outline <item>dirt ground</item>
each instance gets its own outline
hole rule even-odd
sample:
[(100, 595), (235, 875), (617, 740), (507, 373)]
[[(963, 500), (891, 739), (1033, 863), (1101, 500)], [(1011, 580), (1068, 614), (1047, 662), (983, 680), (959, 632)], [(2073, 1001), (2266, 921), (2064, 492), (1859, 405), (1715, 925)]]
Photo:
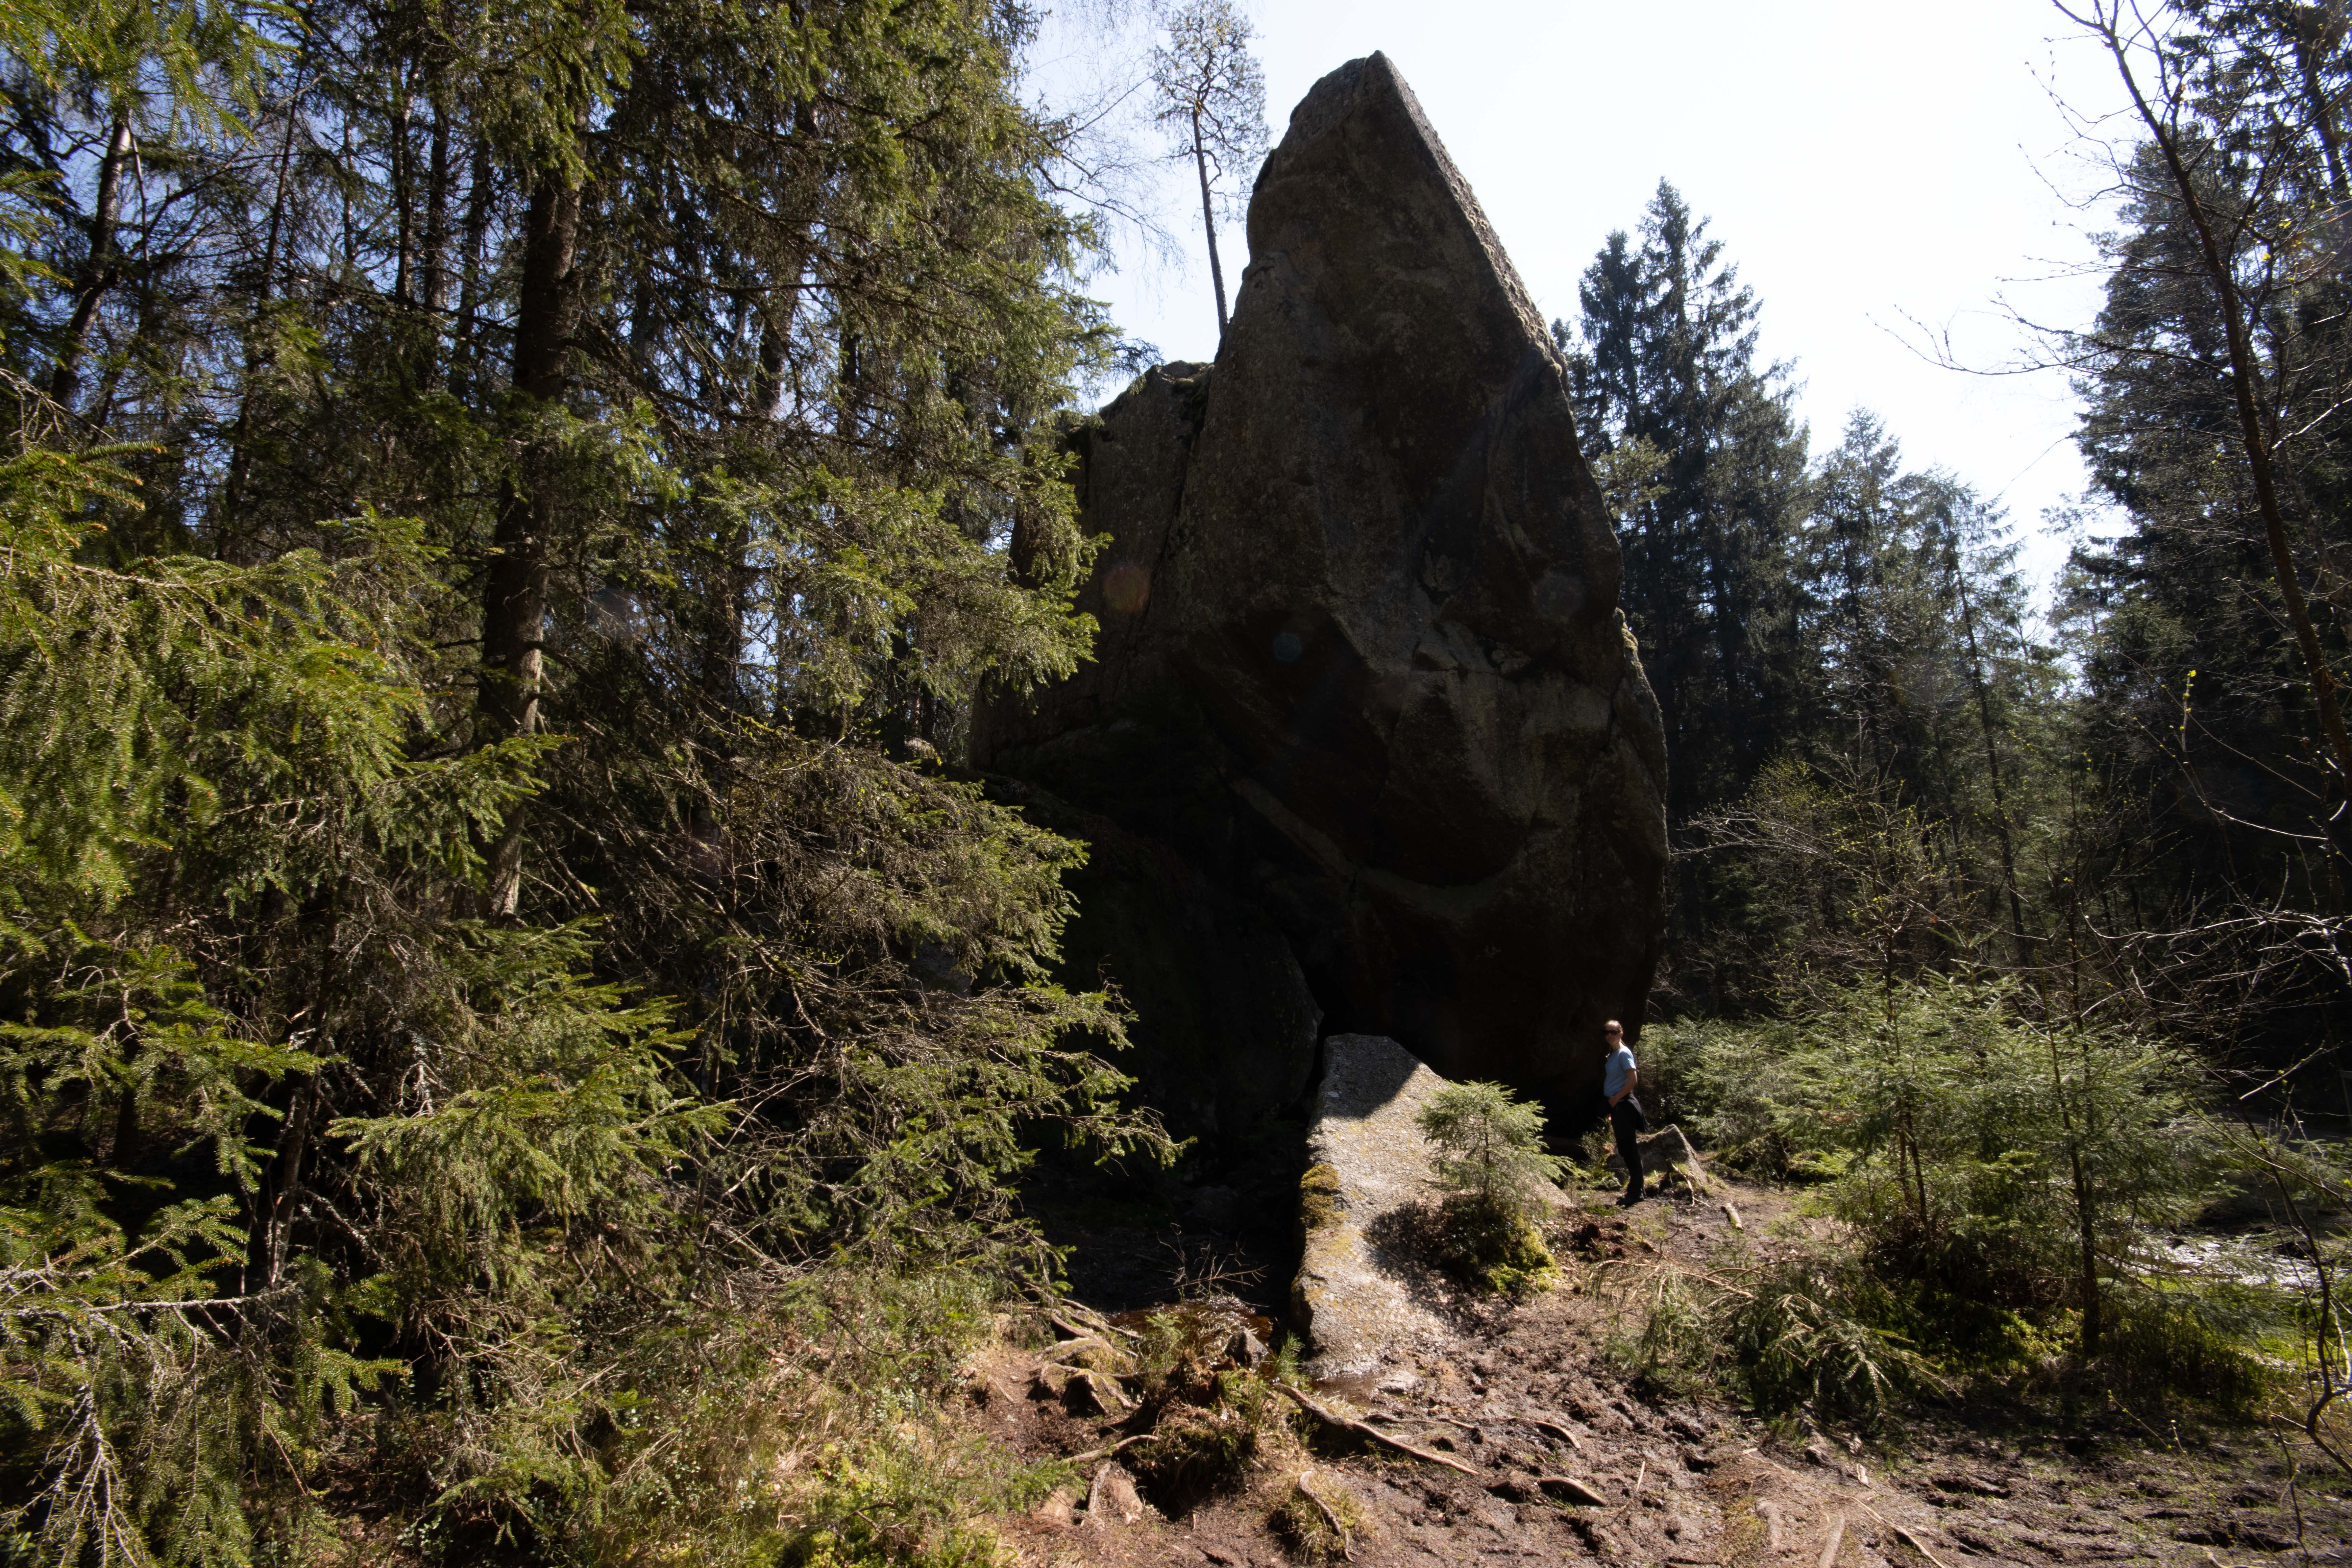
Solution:
[[(1348, 1560), (1370, 1567), (1518, 1559), (1783, 1568), (1857, 1568), (2155, 1562), (2201, 1568), (2352, 1563), (2352, 1484), (2254, 1429), (2145, 1431), (2118, 1414), (2064, 1431), (2011, 1414), (1930, 1414), (1869, 1440), (1785, 1422), (1777, 1427), (1718, 1403), (1642, 1397), (1610, 1369), (1601, 1352), (1643, 1272), (1662, 1262), (1704, 1270), (1727, 1247), (1804, 1225), (1784, 1194), (1726, 1183), (1712, 1198), (1656, 1199), (1626, 1212), (1589, 1193), (1556, 1228), (1558, 1250), (1573, 1260), (1569, 1286), (1513, 1308), (1443, 1301), (1463, 1340), (1402, 1392), (1336, 1387), (1317, 1393), (1333, 1413), (1359, 1416), (1435, 1458), (1424, 1461), (1313, 1423), (1320, 1436), (1265, 1451), (1243, 1488), (1198, 1500), (1139, 1497), (1115, 1459), (1088, 1460), (1088, 1496), (1060, 1494), (1034, 1513), (1002, 1521), (1006, 1541), (1037, 1568), (1193, 1563), (1265, 1568), (1309, 1557), (1270, 1522), (1276, 1505), (1300, 1489), (1346, 1521)], [(1106, 1312), (1147, 1306), (1154, 1267), (1164, 1288), (1269, 1257), (1275, 1172), (1265, 1194), (1213, 1190), (1207, 1201), (1064, 1226), (1081, 1300), (1095, 1252)], [(968, 1418), (1024, 1456), (1074, 1456), (1108, 1447), (1122, 1435), (1121, 1415), (1082, 1414), (1089, 1395), (1052, 1397), (1036, 1375), (1048, 1350), (1001, 1342), (973, 1369)], [(1281, 1285), (1267, 1270), (1240, 1285), (1252, 1302), (1276, 1307)]]

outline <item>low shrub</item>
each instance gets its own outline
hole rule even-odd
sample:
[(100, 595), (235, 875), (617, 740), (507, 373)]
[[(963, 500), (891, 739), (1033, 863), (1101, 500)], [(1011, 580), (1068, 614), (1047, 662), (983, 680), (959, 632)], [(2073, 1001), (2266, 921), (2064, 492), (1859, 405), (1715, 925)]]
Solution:
[(1906, 1396), (1947, 1386), (1942, 1375), (1899, 1326), (1907, 1315), (1900, 1297), (1853, 1260), (1826, 1254), (1802, 1254), (1736, 1273), (1737, 1282), (1661, 1266), (1642, 1276), (1633, 1317), (1606, 1344), (1609, 1358), (1632, 1375), (1672, 1394), (1687, 1394), (1706, 1382), (1729, 1385), (1769, 1414), (1805, 1407), (1820, 1418), (1874, 1423)]
[(1235, 1363), (1234, 1341), (1244, 1332), (1264, 1331), (1265, 1324), (1232, 1303), (1208, 1302), (1182, 1305), (1150, 1314), (1136, 1352), (1137, 1382), (1150, 1440), (1128, 1450), (1125, 1458), (1155, 1504), (1171, 1514), (1181, 1514), (1209, 1496), (1230, 1490), (1244, 1480), (1287, 1418), (1289, 1407), (1272, 1391), (1271, 1382), (1297, 1378), (1295, 1348), (1286, 1346), (1286, 1355), (1266, 1355), (1254, 1366)]
[(1475, 1289), (1490, 1293), (1528, 1295), (1547, 1288), (1559, 1277), (1556, 1263), (1537, 1226), (1542, 1186), (1558, 1182), (1568, 1164), (1542, 1149), (1544, 1119), (1540, 1110), (1496, 1083), (1468, 1082), (1449, 1085), (1433, 1096), (1416, 1119), (1423, 1132), (1439, 1148), (1436, 1173), (1452, 1193), (1442, 1209), (1440, 1257), (1446, 1266)]
[(2112, 1301), (2099, 1369), (2102, 1381), (2122, 1394), (2147, 1397), (2185, 1394), (2238, 1419), (2253, 1417), (2267, 1397), (2287, 1384), (2285, 1366), (2256, 1350), (2257, 1336), (2281, 1318), (2275, 1293), (2241, 1289), (2146, 1287), (2118, 1293)]
[(1797, 1255), (1757, 1274), (1745, 1292), (1727, 1293), (1715, 1316), (1722, 1350), (1744, 1389), (1760, 1409), (1784, 1409), (1802, 1405), (1820, 1415), (1874, 1423), (1899, 1400), (1921, 1392), (1945, 1390), (1947, 1382), (1909, 1337), (1895, 1326), (1906, 1317), (1903, 1300), (1881, 1279), (1851, 1261), (1817, 1255)]
[(1480, 1292), (1520, 1298), (1539, 1293), (1556, 1284), (1560, 1274), (1556, 1260), (1538, 1228), (1526, 1214), (1497, 1207), (1477, 1194), (1455, 1194), (1444, 1205), (1439, 1233), (1439, 1258), (1448, 1269)]

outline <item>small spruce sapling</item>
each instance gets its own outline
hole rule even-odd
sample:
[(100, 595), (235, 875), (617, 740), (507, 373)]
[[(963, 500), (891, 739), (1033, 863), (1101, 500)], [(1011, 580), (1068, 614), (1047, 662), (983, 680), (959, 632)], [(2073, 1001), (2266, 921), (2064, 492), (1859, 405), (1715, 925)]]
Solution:
[(1445, 1205), (1444, 1255), (1447, 1264), (1475, 1286), (1495, 1293), (1528, 1295), (1548, 1288), (1557, 1275), (1556, 1265), (1535, 1223), (1539, 1209), (1538, 1184), (1556, 1184), (1565, 1163), (1542, 1150), (1544, 1117), (1537, 1107), (1518, 1100), (1498, 1083), (1465, 1082), (1444, 1087), (1417, 1115), (1418, 1127), (1441, 1151), (1434, 1168), (1451, 1194)]

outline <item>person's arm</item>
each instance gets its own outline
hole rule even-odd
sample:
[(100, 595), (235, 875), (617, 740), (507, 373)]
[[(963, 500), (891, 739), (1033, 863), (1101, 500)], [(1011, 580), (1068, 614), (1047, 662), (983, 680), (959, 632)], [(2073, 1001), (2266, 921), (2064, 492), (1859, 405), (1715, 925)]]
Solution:
[(1633, 1092), (1638, 1082), (1638, 1068), (1629, 1068), (1622, 1086), (1617, 1095), (1610, 1099), (1609, 1102), (1612, 1109), (1627, 1095)]

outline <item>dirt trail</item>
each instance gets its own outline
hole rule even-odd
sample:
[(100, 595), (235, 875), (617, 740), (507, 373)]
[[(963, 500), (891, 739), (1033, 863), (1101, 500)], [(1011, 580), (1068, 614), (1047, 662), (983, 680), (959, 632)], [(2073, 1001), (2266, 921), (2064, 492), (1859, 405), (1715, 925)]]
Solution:
[[(1512, 1309), (1438, 1301), (1465, 1332), (1459, 1351), (1421, 1367), (1411, 1389), (1359, 1397), (1344, 1408), (1468, 1473), (1331, 1434), (1266, 1454), (1243, 1489), (1164, 1512), (1128, 1495), (1115, 1465), (1084, 1497), (1062, 1497), (1003, 1527), (1025, 1563), (1057, 1565), (1209, 1563), (1226, 1568), (1266, 1568), (1300, 1560), (1268, 1521), (1305, 1471), (1312, 1497), (1355, 1505), (1348, 1560), (1369, 1567), (1527, 1559), (1741, 1568), (1969, 1568), (1987, 1563), (2315, 1564), (2352, 1563), (2352, 1484), (2329, 1473), (2290, 1475), (2284, 1448), (2255, 1431), (2130, 1433), (2119, 1417), (2086, 1434), (1937, 1417), (1906, 1423), (1876, 1443), (1762, 1422), (1715, 1403), (1643, 1399), (1608, 1367), (1601, 1352), (1620, 1307), (1608, 1281), (1630, 1282), (1660, 1262), (1706, 1269), (1727, 1248), (1800, 1223), (1778, 1194), (1727, 1183), (1711, 1200), (1657, 1200), (1624, 1212), (1589, 1194), (1559, 1229), (1580, 1284)], [(1085, 1454), (1118, 1440), (1118, 1415), (1080, 1415), (1034, 1381), (1040, 1353), (999, 1345), (975, 1372), (970, 1418), (1025, 1456)], [(1735, 1233), (1723, 1200), (1737, 1207), (1745, 1228)], [(1597, 1502), (1569, 1500), (1578, 1486)]]

